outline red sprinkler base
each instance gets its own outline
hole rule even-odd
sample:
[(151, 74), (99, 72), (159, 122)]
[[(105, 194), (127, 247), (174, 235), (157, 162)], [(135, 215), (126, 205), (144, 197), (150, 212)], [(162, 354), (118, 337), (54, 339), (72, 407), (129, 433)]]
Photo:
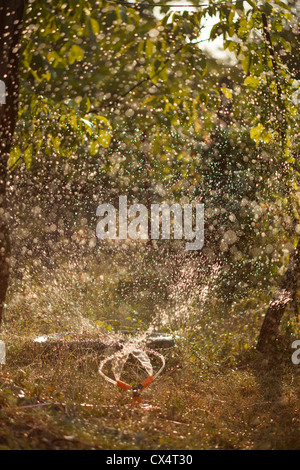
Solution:
[[(102, 377), (109, 382), (115, 386), (116, 385), (121, 389), (127, 391), (132, 390), (133, 396), (133, 400), (132, 405), (138, 405), (145, 409), (152, 409), (152, 405), (144, 405), (142, 404), (140, 395), (142, 390), (150, 385), (161, 373), (165, 366), (165, 360), (163, 355), (151, 349), (146, 348), (142, 350), (134, 350), (137, 356), (143, 352), (150, 353), (160, 358), (162, 364), (160, 369), (154, 374), (153, 373), (152, 367), (150, 367), (151, 373), (144, 381), (138, 384), (132, 386), (120, 380), (115, 380), (110, 377), (103, 372), (103, 368), (105, 364), (113, 360), (116, 353), (102, 361), (99, 366), (99, 372)], [(149, 368), (145, 366), (143, 358), (138, 358), (146, 370), (150, 373)]]
[(149, 376), (149, 377), (145, 379), (142, 383), (132, 386), (121, 381), (117, 380), (116, 382), (118, 387), (122, 389), (127, 391), (132, 390), (133, 394), (133, 399), (132, 406), (140, 405), (142, 403), (140, 394), (143, 389), (150, 385), (153, 381), (153, 376)]

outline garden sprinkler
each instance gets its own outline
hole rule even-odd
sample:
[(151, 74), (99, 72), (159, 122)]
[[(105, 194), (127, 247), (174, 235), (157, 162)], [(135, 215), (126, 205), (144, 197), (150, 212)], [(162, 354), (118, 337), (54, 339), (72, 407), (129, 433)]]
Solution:
[[(165, 366), (165, 360), (162, 354), (148, 348), (142, 349), (135, 349), (129, 352), (127, 352), (122, 356), (119, 351), (111, 356), (105, 359), (100, 363), (99, 370), (100, 375), (106, 380), (116, 386), (123, 390), (128, 391), (132, 390), (132, 406), (141, 405), (142, 402), (141, 397), (141, 392), (153, 382), (161, 373)], [(128, 384), (125, 382), (118, 379), (113, 379), (105, 374), (102, 370), (105, 364), (116, 359), (118, 364), (118, 358), (120, 361), (121, 367), (120, 365), (121, 372), (130, 354), (137, 358), (149, 374), (149, 375), (143, 382), (133, 385)], [(157, 356), (161, 360), (162, 364), (160, 369), (153, 375), (153, 369), (149, 358), (147, 352)]]

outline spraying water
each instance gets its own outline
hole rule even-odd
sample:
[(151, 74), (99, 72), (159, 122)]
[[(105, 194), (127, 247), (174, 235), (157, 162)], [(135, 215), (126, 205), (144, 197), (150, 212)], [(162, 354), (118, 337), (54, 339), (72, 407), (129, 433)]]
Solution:
[[(214, 285), (219, 272), (218, 266), (213, 267), (209, 281), (204, 284), (199, 283), (199, 260), (191, 258), (186, 255), (178, 256), (177, 253), (176, 268), (169, 286), (169, 296), (166, 308), (158, 307), (154, 318), (145, 332), (127, 340), (121, 350), (106, 358), (100, 363), (99, 370), (100, 375), (112, 384), (124, 389), (136, 391), (137, 389), (121, 381), (125, 365), (129, 360), (131, 354), (141, 365), (148, 375), (148, 379), (137, 386), (141, 390), (147, 386), (160, 375), (165, 366), (165, 360), (162, 354), (145, 347), (146, 341), (150, 334), (154, 332), (158, 325), (179, 332), (182, 328), (184, 324), (191, 323), (194, 315), (194, 307), (197, 302), (203, 307), (212, 291), (210, 283)], [(162, 365), (158, 371), (154, 373), (149, 353), (154, 355), (160, 358)], [(171, 257), (166, 259), (165, 264), (165, 268), (169, 271), (174, 264), (174, 259)], [(114, 379), (102, 371), (109, 362), (111, 365), (111, 372), (114, 377)]]

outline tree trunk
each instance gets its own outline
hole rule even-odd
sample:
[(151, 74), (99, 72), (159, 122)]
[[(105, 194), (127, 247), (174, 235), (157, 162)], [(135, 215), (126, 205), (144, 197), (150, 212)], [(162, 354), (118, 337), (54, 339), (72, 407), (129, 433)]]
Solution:
[(22, 25), (24, 5), (24, 0), (0, 0), (0, 79), (2, 82), (2, 90), (4, 87), (4, 94), (1, 94), (0, 109), (0, 324), (1, 322), (4, 303), (8, 284), (9, 272), (10, 244), (9, 238), (8, 217), (6, 207), (6, 188), (8, 160), (12, 143), (13, 135), (18, 114), (18, 106), (19, 84), (18, 74), (19, 52), (19, 43)]
[(286, 272), (280, 284), (271, 301), (264, 319), (258, 340), (257, 349), (262, 352), (266, 352), (273, 346), (275, 341), (278, 336), (280, 323), (287, 304), (295, 298), (297, 286), (297, 282), (300, 275), (300, 239), (293, 254), (290, 258), (289, 264)]

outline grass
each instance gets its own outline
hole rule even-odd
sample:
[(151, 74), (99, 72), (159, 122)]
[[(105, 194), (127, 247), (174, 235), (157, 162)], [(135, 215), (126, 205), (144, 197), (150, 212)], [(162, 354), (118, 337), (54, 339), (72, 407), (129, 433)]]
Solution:
[[(65, 339), (113, 338), (111, 319), (112, 305), (119, 305), (118, 321), (133, 329), (143, 328), (143, 322), (136, 321), (120, 303), (118, 296), (117, 282), (102, 264), (98, 272), (91, 268), (71, 269), (68, 263), (52, 273), (38, 276), (24, 275), (22, 283), (13, 280), (1, 337), (8, 345), (7, 364), (0, 369), (0, 449), (137, 449), (185, 450), (194, 449), (300, 449), (300, 390), (299, 367), (291, 362), (291, 342), (299, 337), (299, 327), (292, 319), (291, 312), (287, 312), (282, 327), (282, 340), (275, 355), (271, 357), (262, 356), (255, 349), (255, 342), (267, 299), (253, 297), (232, 305), (231, 310), (224, 315), (221, 311), (223, 305), (214, 295), (206, 305), (190, 307), (190, 316), (169, 326), (177, 338), (176, 347), (164, 351), (167, 366), (163, 374), (143, 392), (142, 399), (147, 408), (131, 406), (131, 394), (118, 389), (103, 380), (97, 371), (101, 355), (90, 351), (73, 352), (64, 347), (39, 355), (32, 346), (32, 339), (39, 334), (73, 331), (66, 334)], [(114, 300), (102, 294), (114, 292)], [(125, 302), (129, 305), (132, 300), (128, 297)]]
[[(182, 361), (176, 348), (166, 353), (167, 365), (166, 372), (143, 393), (143, 402), (149, 405), (148, 409), (131, 406), (131, 394), (118, 389), (102, 380), (97, 371), (98, 357), (94, 354), (78, 357), (73, 357), (64, 352), (42, 359), (35, 359), (25, 365), (17, 359), (17, 347), (13, 357), (2, 370), (0, 378), (0, 449), (203, 449), (298, 449), (300, 441), (300, 411), (299, 406), (300, 388), (298, 367), (281, 358), (269, 363), (253, 350), (237, 358), (236, 367), (219, 367), (212, 365), (204, 368), (196, 361)], [(46, 406), (31, 407), (37, 404), (46, 404)]]

